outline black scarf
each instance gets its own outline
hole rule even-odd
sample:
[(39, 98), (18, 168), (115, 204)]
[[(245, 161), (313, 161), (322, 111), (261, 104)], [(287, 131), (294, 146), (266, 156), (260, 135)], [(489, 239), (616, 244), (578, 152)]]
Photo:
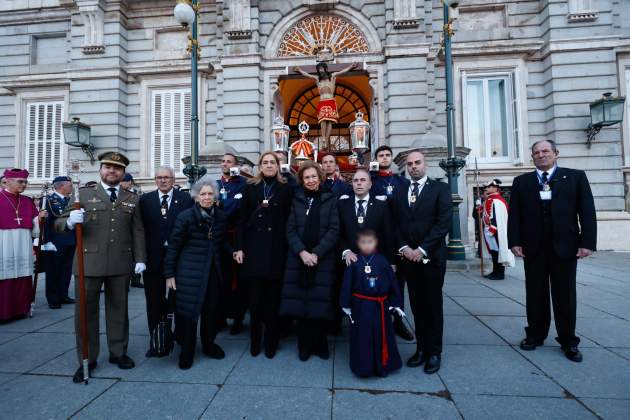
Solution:
[[(308, 214), (305, 219), (305, 224), (302, 238), (306, 251), (313, 252), (313, 249), (318, 245), (319, 241), (321, 198), (321, 190), (313, 191), (304, 189), (307, 210), (309, 207), (309, 202), (312, 200)], [(314, 283), (316, 273), (318, 269), (318, 266), (310, 267), (302, 264), (302, 274), (300, 277), (300, 286), (304, 288), (311, 287)]]

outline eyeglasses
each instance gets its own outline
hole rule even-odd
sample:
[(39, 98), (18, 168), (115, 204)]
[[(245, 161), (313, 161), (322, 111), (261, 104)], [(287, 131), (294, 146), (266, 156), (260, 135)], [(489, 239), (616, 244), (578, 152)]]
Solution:
[(165, 176), (161, 177), (155, 177), (155, 180), (160, 181), (167, 181), (173, 179), (173, 177), (170, 177)]

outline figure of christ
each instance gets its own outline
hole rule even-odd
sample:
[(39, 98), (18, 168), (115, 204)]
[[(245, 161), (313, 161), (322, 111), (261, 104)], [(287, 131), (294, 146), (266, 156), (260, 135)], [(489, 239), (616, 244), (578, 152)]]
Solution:
[(320, 97), (319, 103), (317, 107), (318, 119), (321, 129), (321, 136), (326, 146), (329, 145), (329, 139), (332, 131), (333, 123), (337, 123), (339, 118), (335, 97), (336, 77), (358, 67), (357, 62), (337, 72), (330, 73), (326, 62), (321, 62), (316, 65), (317, 75), (313, 75), (306, 72), (299, 67), (294, 67), (295, 71), (303, 75), (316, 81)]

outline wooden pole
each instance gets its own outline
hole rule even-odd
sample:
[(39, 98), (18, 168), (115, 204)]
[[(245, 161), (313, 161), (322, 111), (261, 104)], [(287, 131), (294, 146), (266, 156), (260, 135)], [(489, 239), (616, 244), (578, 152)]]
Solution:
[[(88, 385), (89, 375), (89, 359), (87, 311), (86, 292), (84, 270), (84, 252), (82, 223), (77, 223), (75, 227), (77, 258), (79, 301), (79, 321), (81, 340), (81, 350), (84, 379), (85, 384)], [(81, 211), (79, 192), (79, 180), (76, 176), (74, 180), (74, 197), (75, 195), (74, 208)]]

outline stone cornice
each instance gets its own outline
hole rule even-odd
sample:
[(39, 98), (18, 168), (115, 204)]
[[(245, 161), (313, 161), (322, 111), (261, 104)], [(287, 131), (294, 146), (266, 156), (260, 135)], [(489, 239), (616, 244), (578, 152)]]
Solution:
[(45, 22), (64, 21), (70, 20), (71, 15), (67, 9), (62, 7), (57, 7), (53, 8), (12, 11), (4, 11), (0, 12), (0, 26), (13, 26)]
[(490, 41), (453, 43), (453, 55), (458, 56), (498, 55), (511, 54), (524, 54), (531, 55), (540, 51), (545, 44), (544, 41), (526, 39), (524, 40), (502, 40)]

